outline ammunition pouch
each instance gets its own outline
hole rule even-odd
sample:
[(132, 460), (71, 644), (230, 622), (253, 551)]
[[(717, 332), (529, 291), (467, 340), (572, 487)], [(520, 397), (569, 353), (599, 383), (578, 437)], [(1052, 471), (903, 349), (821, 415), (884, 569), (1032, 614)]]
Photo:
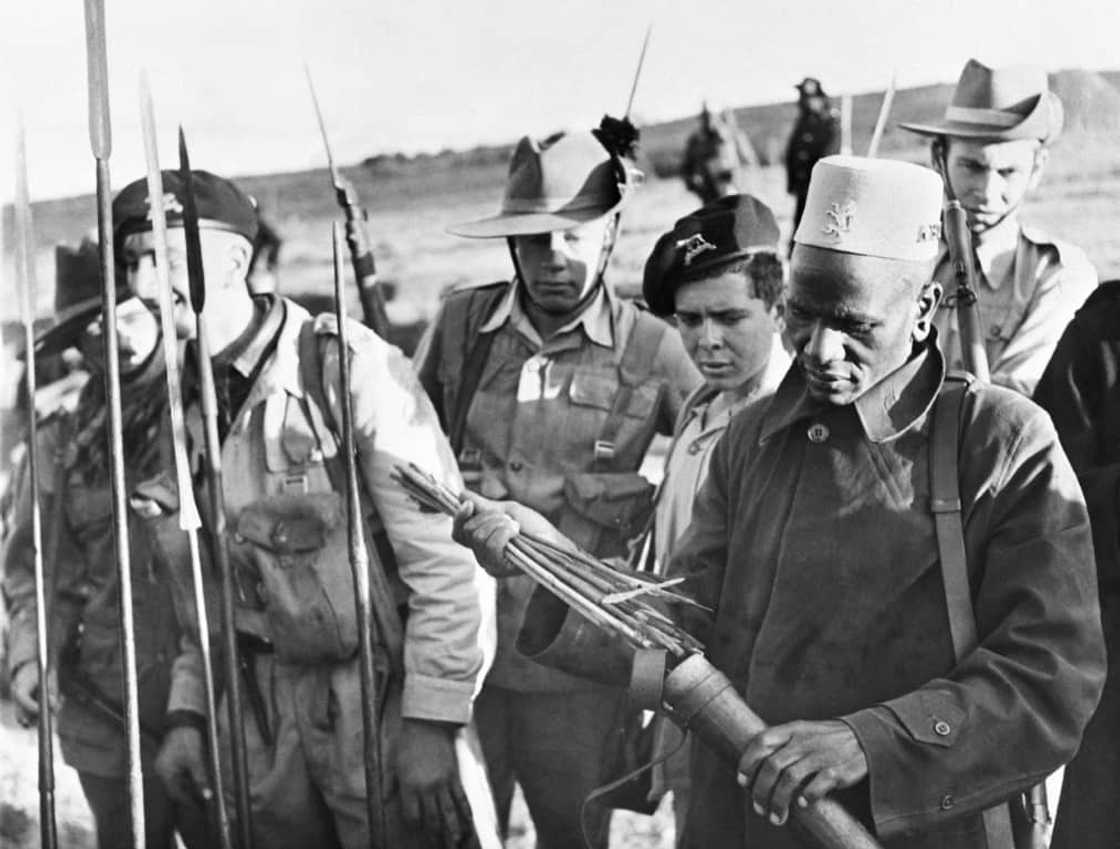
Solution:
[(627, 554), (627, 542), (644, 529), (652, 512), (655, 487), (637, 472), (575, 474), (565, 481), (564, 496), (569, 509), (564, 510), (557, 523), (559, 531), (585, 549), (599, 557), (623, 556)]
[[(359, 631), (347, 542), (347, 529), (341, 496), (334, 492), (275, 496), (249, 504), (240, 512), (229, 553), (247, 604), (263, 612), (276, 656), (282, 662), (300, 665), (340, 662), (352, 658), (358, 650)], [(253, 592), (244, 593), (247, 584)]]

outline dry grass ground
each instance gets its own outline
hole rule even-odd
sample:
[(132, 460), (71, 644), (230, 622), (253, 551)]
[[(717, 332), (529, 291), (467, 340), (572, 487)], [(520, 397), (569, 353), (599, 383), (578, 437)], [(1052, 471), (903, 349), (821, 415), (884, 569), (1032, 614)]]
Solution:
[[(504, 243), (461, 240), (443, 233), (447, 224), (492, 212), (497, 206), (503, 169), (491, 168), (485, 174), (460, 177), (455, 192), (410, 194), (408, 185), (392, 184), (383, 192), (366, 191), (378, 259), (384, 277), (400, 283), (400, 298), (421, 315), (431, 315), (445, 286), (484, 282), (505, 277), (509, 268)], [(1070, 140), (1055, 152), (1055, 168), (1029, 207), (1026, 218), (1085, 248), (1105, 279), (1120, 277), (1120, 144)], [(330, 246), (327, 226), (328, 208), (307, 216), (293, 193), (324, 190), (287, 183), (271, 190), (262, 177), (254, 189), (272, 211), (286, 239), (279, 288), (286, 293), (329, 292)], [(0, 849), (37, 846), (36, 755), (34, 733), (14, 727), (9, 705), (0, 710)], [(618, 289), (633, 291), (639, 283), (644, 260), (657, 235), (697, 204), (676, 180), (649, 180), (628, 210), (611, 277)], [(611, 845), (617, 849), (666, 849), (672, 845), (672, 816), (664, 805), (656, 818), (616, 815)], [(63, 846), (83, 849), (93, 845), (88, 815), (73, 773), (60, 765), (58, 799)], [(749, 188), (773, 206), (787, 232), (792, 204), (784, 192), (784, 175), (770, 167), (757, 174)], [(520, 806), (509, 848), (526, 849), (532, 845), (531, 827)], [(40, 279), (49, 280), (53, 269), (42, 268)], [(908, 156), (917, 162), (922, 151), (912, 150)], [(73, 240), (79, 231), (72, 228), (65, 238)]]

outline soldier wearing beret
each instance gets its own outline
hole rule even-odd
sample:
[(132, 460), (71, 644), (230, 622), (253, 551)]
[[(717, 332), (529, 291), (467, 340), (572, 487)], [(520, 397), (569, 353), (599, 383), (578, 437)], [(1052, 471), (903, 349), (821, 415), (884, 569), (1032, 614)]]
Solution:
[[(523, 138), (514, 150), (500, 213), (451, 230), (466, 237), (507, 239), (515, 272), (513, 280), (454, 292), (444, 301), (425, 354), (418, 355), (419, 374), (450, 436), (468, 487), (489, 497), (516, 500), (544, 513), (587, 549), (603, 557), (625, 554), (627, 541), (643, 528), (650, 512), (653, 487), (637, 471), (656, 432), (668, 434), (699, 378), (671, 327), (614, 294), (604, 278), (623, 208), (636, 186), (632, 167), (590, 132), (572, 132), (541, 140)], [(622, 709), (621, 692), (534, 663), (516, 652), (516, 637), (533, 586), (528, 577), (505, 582), (498, 599), (499, 632), (497, 658), (477, 704), (478, 725), (501, 820), (506, 824), (515, 781), (522, 787), (542, 849), (583, 849), (580, 809), (586, 796), (608, 776), (611, 745)], [(589, 810), (592, 846), (605, 846), (609, 813), (597, 805)]]
[[(1050, 154), (1049, 145), (1058, 137), (1064, 120), (1061, 101), (1050, 89), (1043, 69), (1029, 66), (990, 68), (972, 59), (965, 65), (943, 120), (932, 124), (904, 123), (901, 127), (931, 138), (932, 159), (945, 181), (948, 195), (959, 200), (966, 210), (980, 282), (977, 305), (992, 382), (1031, 395), (1067, 323), (1099, 282), (1096, 271), (1081, 249), (1020, 221), (1023, 204), (1042, 178)], [(953, 297), (944, 299), (935, 320), (950, 368), (961, 368), (963, 362)], [(946, 245), (942, 247), (933, 276), (948, 291), (952, 290), (953, 270)]]
[[(493, 651), (493, 584), (450, 539), (450, 522), (431, 514), (418, 514), (391, 474), (395, 463), (415, 462), (454, 488), (461, 482), (434, 413), (401, 353), (362, 326), (350, 327), (351, 386), (341, 388), (336, 328), (332, 315), (314, 318), (291, 301), (273, 294), (252, 295), (245, 284), (258, 217), (252, 203), (233, 183), (202, 170), (193, 174), (207, 295), (205, 305), (220, 412), (221, 463), (235, 583), (237, 643), (245, 697), (243, 707), (255, 845), (263, 847), (379, 847), (379, 837), (367, 818), (361, 695), (353, 587), (347, 553), (339, 450), (340, 392), (349, 392), (353, 401), (358, 475), (368, 518), (375, 511), (385, 529), (363, 528), (396, 578), (400, 598), (384, 599), (379, 611), (395, 612), (395, 602), (408, 607), (401, 658), (375, 635), (376, 664), (391, 671), (380, 724), (385, 813), (390, 849), (439, 840), (453, 846), (477, 836), (484, 847), (498, 845), (487, 786), (469, 803), (459, 776), (459, 736)], [(159, 311), (150, 203), (162, 203), (167, 219), (174, 324), (181, 339), (193, 340), (196, 322), (190, 305), (183, 224), (183, 185), (179, 172), (163, 172), (164, 198), (150, 199), (144, 179), (130, 184), (114, 200), (114, 234), (130, 288), (152, 311)], [(205, 703), (199, 647), (190, 627), (173, 668), (165, 739), (155, 765), (173, 796), (186, 802), (210, 792), (203, 754)], [(132, 501), (145, 506), (158, 555), (167, 564), (182, 621), (193, 621), (187, 545), (177, 521), (178, 495), (166, 475), (137, 486)], [(202, 467), (196, 347), (188, 340), (183, 382), (191, 468)], [(227, 709), (219, 706), (220, 733), (228, 740)]]
[[(68, 398), (39, 424), (40, 487), (46, 555), (52, 679), (44, 688), (38, 676), (29, 483), (23, 476), (14, 500), (11, 532), (3, 544), (3, 593), (10, 617), (8, 664), (17, 716), (26, 724), (34, 721), (45, 698), (58, 715), (57, 729), (64, 761), (76, 770), (95, 823), (98, 846), (107, 849), (130, 846), (118, 590), (107, 451), (105, 392), (101, 371), (100, 282), (97, 245), (86, 241), (77, 252), (63, 246), (56, 249), (56, 321), (35, 343), (36, 362), (72, 346), (82, 351), (81, 372), (87, 382), (72, 384)], [(172, 849), (176, 828), (189, 847), (208, 846), (205, 823), (191, 809), (175, 805), (156, 774), (153, 763), (163, 731), (171, 668), (179, 636), (168, 586), (156, 564), (141, 523), (134, 514), (128, 517), (133, 563), (133, 617), (136, 637), (147, 848)], [(133, 484), (158, 472), (164, 460), (157, 439), (165, 403), (162, 390), (163, 362), (157, 327), (147, 309), (122, 291), (117, 312), (126, 471)]]
[[(786, 302), (787, 334), (797, 360), (772, 396), (741, 411), (716, 447), (687, 531), (673, 559), (669, 573), (688, 577), (694, 597), (712, 612), (685, 610), (681, 617), (707, 645), (707, 654), (770, 727), (748, 743), (736, 770), (698, 745), (692, 765), (693, 794), (682, 845), (791, 849), (811, 845), (786, 825), (791, 808), (833, 793), (890, 849), (1013, 849), (1011, 800), (1073, 755), (1099, 696), (1105, 670), (1088, 517), (1080, 488), (1046, 415), (1016, 392), (947, 375), (932, 323), (942, 289), (932, 278), (943, 184), (934, 172), (907, 163), (832, 156), (817, 164), (795, 243)], [(537, 532), (540, 519), (505, 506), (505, 526), (494, 519), (494, 504), (462, 510), (456, 528), (488, 568), (500, 573), (502, 550), (519, 522)]]
[[(656, 502), (652, 526), (640, 542), (640, 568), (663, 575), (676, 545), (691, 521), (693, 500), (706, 477), (712, 451), (736, 414), (750, 403), (773, 393), (791, 363), (780, 339), (783, 264), (779, 254), (779, 228), (771, 209), (750, 195), (732, 195), (709, 204), (681, 219), (659, 238), (645, 266), (642, 294), (653, 313), (674, 320), (686, 350), (705, 381), (688, 399), (676, 424)], [(673, 790), (677, 834), (683, 831), (689, 800), (688, 747), (680, 745), (680, 732), (670, 722), (660, 720), (655, 735), (659, 756), (677, 752), (654, 770), (652, 793), (655, 798), (666, 790)]]

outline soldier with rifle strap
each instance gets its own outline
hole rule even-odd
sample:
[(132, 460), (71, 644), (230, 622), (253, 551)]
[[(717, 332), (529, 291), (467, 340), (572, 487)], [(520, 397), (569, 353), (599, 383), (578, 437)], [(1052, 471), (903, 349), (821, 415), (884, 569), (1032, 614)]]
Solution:
[[(236, 599), (234, 626), (244, 671), (244, 724), (252, 808), (252, 840), (261, 847), (407, 847), (426, 838), (452, 845), (497, 845), (487, 792), (467, 801), (459, 777), (464, 749), (456, 733), (470, 718), (472, 702), (493, 654), (493, 583), (452, 541), (449, 521), (417, 513), (389, 472), (403, 458), (435, 469), (453, 486), (460, 480), (435, 416), (403, 356), (366, 329), (350, 327), (351, 384), (341, 390), (335, 324), (328, 316), (314, 319), (292, 302), (272, 294), (252, 296), (244, 284), (257, 215), (250, 201), (233, 183), (205, 171), (191, 170), (193, 205), (197, 212), (208, 337), (216, 391), (225, 519)], [(114, 201), (114, 224), (130, 287), (152, 310), (157, 308), (149, 202), (161, 203), (166, 212), (175, 329), (189, 343), (184, 368), (185, 416), (196, 469), (205, 440), (198, 384), (201, 377), (185, 227), (191, 201), (181, 171), (163, 171), (163, 198), (150, 200), (145, 180), (128, 185)], [(156, 763), (161, 775), (180, 797), (206, 785), (201, 718), (205, 712), (198, 649), (187, 636), (175, 664), (168, 707), (171, 727)], [(395, 596), (373, 598), (374, 622), (358, 622), (350, 571), (339, 452), (340, 390), (351, 393), (366, 537), (381, 554)], [(374, 725), (382, 736), (382, 805), (389, 830), (384, 846), (369, 823), (361, 745), (364, 703), (360, 697), (358, 651), (361, 629), (372, 628), (379, 679), (388, 681)], [(189, 608), (185, 546), (177, 526), (175, 489), (151, 487), (161, 514), (152, 519), (160, 555), (172, 570), (177, 607)], [(386, 530), (377, 538), (367, 520), (375, 510)], [(219, 709), (223, 737), (230, 732), (226, 711)], [(219, 526), (212, 514), (202, 517), (211, 534)], [(402, 633), (399, 610), (408, 610)]]

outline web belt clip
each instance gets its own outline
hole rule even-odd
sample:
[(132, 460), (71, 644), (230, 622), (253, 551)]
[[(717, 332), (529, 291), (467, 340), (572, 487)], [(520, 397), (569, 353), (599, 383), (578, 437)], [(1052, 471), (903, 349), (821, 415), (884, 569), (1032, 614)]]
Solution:
[(615, 443), (610, 440), (597, 439), (594, 444), (594, 458), (597, 460), (612, 460), (615, 456)]

